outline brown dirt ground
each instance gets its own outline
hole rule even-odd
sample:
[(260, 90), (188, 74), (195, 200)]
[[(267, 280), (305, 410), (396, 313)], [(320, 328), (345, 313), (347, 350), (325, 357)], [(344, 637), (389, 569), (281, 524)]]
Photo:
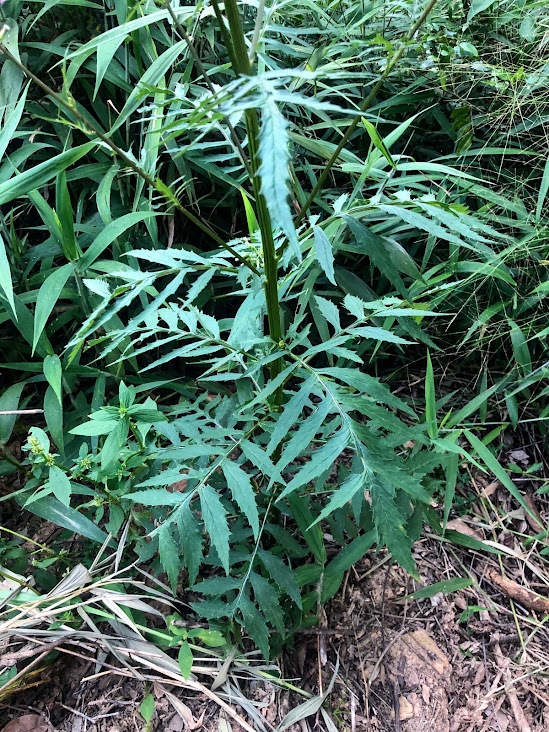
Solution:
[[(412, 579), (392, 563), (386, 554), (369, 554), (348, 572), (340, 592), (323, 611), (320, 628), (296, 634), (294, 647), (280, 661), (282, 674), (308, 693), (323, 693), (336, 673), (333, 688), (325, 704), (334, 727), (319, 712), (290, 727), (290, 732), (356, 732), (549, 732), (549, 632), (545, 623), (549, 616), (549, 602), (538, 596), (549, 595), (549, 576), (543, 551), (548, 545), (544, 538), (532, 539), (548, 521), (549, 505), (544, 496), (531, 498), (538, 520), (525, 514), (498, 483), (473, 472), (458, 494), (461, 515), (452, 514), (453, 528), (497, 547), (499, 554), (456, 546), (426, 533), (414, 551), (421, 582)], [(147, 729), (138, 711), (146, 686), (137, 680), (110, 673), (84, 682), (82, 678), (95, 674), (95, 661), (63, 655), (28, 679), (26, 688), (0, 704), (0, 727), (24, 714), (36, 714), (48, 719), (56, 732), (127, 732)], [(239, 725), (225, 716), (214, 702), (190, 691), (172, 689), (184, 704), (179, 715), (158, 689), (148, 689), (157, 695), (155, 712), (150, 729), (174, 732), (189, 729), (226, 732), (239, 729)], [(265, 729), (274, 729), (288, 711), (304, 700), (297, 695), (257, 681), (243, 688), (247, 697), (256, 703), (265, 721)], [(471, 577), (472, 585), (459, 591), (423, 599), (403, 598), (419, 588), (456, 577)], [(245, 709), (233, 706), (243, 719), (248, 719)]]

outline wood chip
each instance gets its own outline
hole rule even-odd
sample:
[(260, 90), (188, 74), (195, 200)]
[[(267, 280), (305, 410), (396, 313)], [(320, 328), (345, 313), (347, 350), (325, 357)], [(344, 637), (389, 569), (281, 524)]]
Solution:
[(414, 709), (413, 705), (409, 702), (407, 698), (402, 695), (399, 699), (399, 713), (400, 721), (405, 721), (412, 718), (414, 715)]

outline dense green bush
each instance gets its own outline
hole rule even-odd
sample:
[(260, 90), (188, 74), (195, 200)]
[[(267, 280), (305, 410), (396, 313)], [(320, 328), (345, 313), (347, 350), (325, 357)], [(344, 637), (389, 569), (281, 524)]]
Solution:
[[(413, 575), (412, 547), (426, 521), (439, 532), (451, 508), (461, 454), (496, 474), (523, 506), (522, 497), (496, 459), (500, 431), (534, 404), (536, 425), (547, 419), (544, 300), (548, 290), (545, 201), (549, 185), (544, 114), (547, 21), (543, 5), (474, 0), (467, 8), (453, 3), (283, 3), (187, 5), (76, 0), (28, 4), (6, 0), (3, 36), (1, 162), (0, 318), (7, 378), (1, 409), (44, 408), (28, 435), (22, 466), (9, 448), (12, 430), (25, 431), (16, 414), (0, 415), (4, 475), (24, 471), (27, 481), (9, 496), (29, 511), (85, 538), (79, 558), (92, 556), (111, 533), (130, 560), (167, 574), (173, 592), (187, 599), (197, 615), (238, 639), (241, 625), (266, 657), (277, 651), (292, 628), (316, 622), (316, 608), (335, 594), (347, 569), (373, 546), (384, 547)], [(472, 374), (470, 395), (439, 392), (431, 359)], [(391, 393), (390, 380), (410, 368), (424, 377), (424, 400)], [(35, 574), (45, 590), (49, 580), (44, 571)]]

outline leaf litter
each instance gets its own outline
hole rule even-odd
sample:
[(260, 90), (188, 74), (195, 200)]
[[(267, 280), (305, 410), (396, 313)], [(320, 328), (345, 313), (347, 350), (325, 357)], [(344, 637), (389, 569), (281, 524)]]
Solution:
[[(86, 729), (123, 732), (143, 723), (139, 708), (147, 692), (153, 695), (155, 703), (151, 729), (176, 730), (326, 730), (418, 732), (429, 729), (438, 732), (484, 732), (491, 729), (507, 732), (545, 732), (549, 727), (549, 634), (544, 623), (549, 603), (549, 581), (542, 558), (549, 506), (543, 494), (531, 498), (539, 518), (533, 526), (506, 490), (479, 471), (457, 491), (472, 498), (466, 512), (453, 510), (448, 527), (457, 534), (477, 540), (473, 548), (452, 544), (428, 533), (413, 549), (420, 581), (413, 579), (393, 563), (388, 552), (369, 553), (347, 572), (342, 588), (326, 608), (320, 627), (296, 632), (278, 667), (268, 667), (234, 649), (225, 659), (212, 648), (205, 657), (195, 658), (192, 676), (185, 682), (173, 658), (148, 641), (123, 610), (131, 606), (147, 613), (154, 627), (154, 618), (166, 613), (174, 598), (159, 581), (134, 582), (135, 594), (129, 595), (112, 588), (124, 573), (111, 557), (112, 573), (95, 582), (89, 571), (77, 567), (46, 597), (32, 601), (18, 583), (4, 578), (3, 585), (11, 588), (20, 613), (4, 622), (0, 630), (3, 645), (0, 663), (7, 668), (18, 653), (40, 660), (35, 677), (30, 669), (17, 693), (2, 693), (0, 709), (7, 725), (1, 732), (24, 732), (11, 723), (25, 724), (23, 711), (33, 709), (36, 725), (45, 723), (44, 732), (70, 732)], [(67, 598), (75, 602), (85, 625), (77, 631), (61, 622)], [(96, 624), (88, 610), (102, 605), (110, 615), (107, 623)], [(292, 681), (285, 687), (275, 682), (277, 676)], [(51, 629), (52, 618), (60, 618), (56, 630)]]

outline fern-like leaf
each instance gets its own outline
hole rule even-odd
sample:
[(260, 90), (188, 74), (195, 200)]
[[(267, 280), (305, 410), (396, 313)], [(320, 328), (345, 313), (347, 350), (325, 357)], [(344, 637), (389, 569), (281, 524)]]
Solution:
[(288, 240), (297, 258), (301, 261), (301, 255), (288, 199), (289, 192), (288, 188), (290, 155), (288, 144), (287, 123), (272, 98), (268, 98), (262, 109), (262, 125), (259, 138), (259, 153), (261, 161), (258, 171), (261, 181), (261, 192), (265, 199), (273, 225), (281, 228)]

